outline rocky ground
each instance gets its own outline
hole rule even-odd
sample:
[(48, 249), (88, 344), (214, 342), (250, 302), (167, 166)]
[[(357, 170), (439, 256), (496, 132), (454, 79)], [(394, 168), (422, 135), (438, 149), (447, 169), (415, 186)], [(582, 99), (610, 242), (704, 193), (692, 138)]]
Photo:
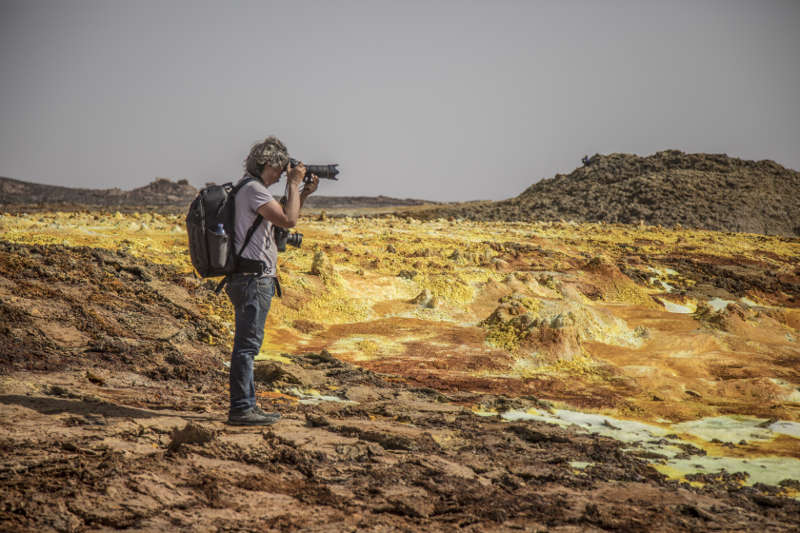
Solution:
[(537, 220), (620, 223), (654, 225), (796, 236), (800, 235), (800, 173), (770, 161), (749, 161), (718, 154), (688, 154), (675, 150), (667, 150), (645, 157), (623, 154), (596, 155), (570, 173), (539, 181), (514, 198), (500, 202), (480, 202), (451, 206), (443, 206), (407, 215), (419, 218), (458, 217), (476, 220), (532, 221)]
[(393, 378), (355, 368), (323, 353), (293, 356), (290, 363), (259, 365), (259, 386), (270, 389), (326, 383), (354, 402), (302, 403), (274, 392), (271, 396), (283, 419), (270, 428), (237, 428), (224, 425), (224, 373), (218, 368), (192, 379), (148, 378), (122, 364), (112, 370), (82, 369), (78, 364), (61, 371), (12, 372), (3, 376), (0, 409), (3, 428), (0, 467), (1, 518), (3, 531), (81, 531), (113, 528), (137, 530), (336, 531), (544, 531), (797, 530), (800, 504), (768, 487), (742, 487), (735, 477), (709, 476), (703, 489), (668, 480), (647, 464), (647, 453), (623, 449), (619, 441), (535, 422), (506, 423), (498, 418), (477, 417), (467, 406), (477, 401), (490, 405), (540, 405), (534, 398), (518, 399), (466, 393), (443, 395), (434, 390), (412, 388)]
[[(798, 272), (791, 269), (797, 243), (771, 239), (767, 258), (755, 237), (742, 237), (734, 254), (724, 236), (599, 227), (543, 226), (502, 229), (442, 222), (421, 227), (425, 240), (413, 236), (419, 225), (400, 221), (304, 221), (311, 249), (297, 249), (282, 256), (287, 294), (273, 311), (266, 347), (283, 346), (282, 355), (257, 362), (256, 377), (261, 406), (281, 412), (284, 419), (268, 429), (225, 426), (230, 318), (223, 299), (190, 273), (171, 218), (68, 214), (4, 218), (0, 223), (10, 241), (0, 241), (0, 495), (0, 529), (12, 531), (157, 530), (342, 531), (427, 531), (744, 530), (795, 531), (800, 521), (799, 483), (790, 476), (779, 484), (746, 483), (747, 473), (711, 472), (669, 478), (653, 466), (664, 458), (651, 450), (660, 441), (626, 443), (570, 426), (502, 417), (512, 410), (550, 414), (559, 398), (577, 405), (625, 409), (642, 415), (690, 418), (711, 409), (794, 420), (798, 412), (775, 385), (765, 397), (765, 374), (795, 381), (797, 353), (789, 333), (797, 329)], [(602, 344), (616, 340), (580, 332), (581, 320), (607, 320), (612, 332), (621, 325), (608, 314), (567, 316), (575, 298), (587, 309), (602, 305), (627, 318), (634, 339), (649, 332), (640, 356), (658, 360), (663, 340), (680, 336), (704, 358), (698, 370), (670, 366), (665, 381), (624, 371), (641, 371), (643, 362), (611, 369), (612, 357), (634, 357), (635, 349)], [(645, 288), (654, 285), (648, 265), (654, 256), (681, 271), (664, 278), (681, 290), (661, 297), (698, 305), (695, 314), (677, 316), (658, 310)], [(770, 306), (716, 313), (699, 305), (710, 292), (728, 298), (751, 296)], [(509, 370), (531, 349), (544, 350), (538, 371), (515, 375)], [(784, 437), (770, 441), (768, 451), (787, 457), (797, 456), (796, 439)], [(763, 453), (762, 443), (707, 444), (739, 454)], [(684, 442), (678, 456), (700, 462), (708, 452)], [(694, 248), (702, 243), (703, 253), (669, 255), (672, 247)], [(512, 242), (502, 231), (520, 231), (531, 243)], [(608, 254), (591, 258), (594, 244)], [(609, 417), (601, 422), (611, 429), (620, 423)], [(719, 372), (715, 386), (703, 372)], [(592, 358), (566, 353), (571, 349), (588, 352)], [(740, 258), (731, 264), (716, 254)]]

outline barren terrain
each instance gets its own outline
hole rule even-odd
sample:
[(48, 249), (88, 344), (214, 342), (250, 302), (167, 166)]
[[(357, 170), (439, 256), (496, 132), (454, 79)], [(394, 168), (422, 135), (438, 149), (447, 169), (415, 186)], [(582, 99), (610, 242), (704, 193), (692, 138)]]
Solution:
[(535, 183), (516, 197), (500, 202), (476, 202), (454, 205), (438, 206), (413, 215), (418, 218), (458, 217), (479, 220), (535, 221), (539, 220), (644, 224), (714, 230), (800, 236), (800, 172), (786, 168), (770, 160), (754, 161), (740, 159), (722, 154), (686, 153), (676, 150), (666, 150), (644, 157), (620, 153), (604, 155), (596, 154), (567, 175), (559, 174)]
[(603, 224), (478, 222), (438, 219), (422, 222), (396, 218), (304, 217), (297, 228), (305, 234), (303, 246), (280, 255), (284, 298), (274, 301), (257, 367), (257, 385), (262, 407), (284, 414), (272, 428), (226, 427), (227, 361), (232, 332), (230, 305), (190, 271), (181, 216), (147, 213), (17, 211), (0, 215), (0, 444), (2, 448), (0, 521), (3, 529), (77, 531), (116, 528), (140, 530), (425, 531), (742, 530), (794, 531), (800, 523), (800, 242), (797, 238)]

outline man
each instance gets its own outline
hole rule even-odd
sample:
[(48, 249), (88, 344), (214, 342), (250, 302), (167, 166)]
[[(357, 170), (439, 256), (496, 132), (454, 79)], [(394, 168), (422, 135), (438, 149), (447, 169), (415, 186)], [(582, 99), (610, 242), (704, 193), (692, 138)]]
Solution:
[[(256, 403), (253, 369), (253, 360), (260, 350), (264, 335), (265, 322), (273, 296), (281, 291), (277, 279), (277, 247), (274, 239), (273, 224), (287, 229), (296, 225), (300, 209), (306, 198), (316, 190), (319, 178), (312, 174), (312, 182), (297, 191), (306, 171), (303, 163), (291, 168), (287, 149), (284, 144), (273, 135), (254, 145), (245, 161), (246, 175), (241, 179), (256, 178), (243, 186), (235, 196), (235, 250), (239, 250), (249, 229), (259, 214), (265, 219), (256, 230), (241, 255), (242, 261), (250, 267), (257, 265), (259, 272), (237, 273), (231, 275), (226, 286), (226, 291), (235, 310), (235, 331), (230, 370), (230, 407), (228, 425), (270, 425), (281, 419), (279, 413), (265, 413)], [(278, 203), (266, 188), (278, 181), (285, 169), (288, 182), (285, 205)]]

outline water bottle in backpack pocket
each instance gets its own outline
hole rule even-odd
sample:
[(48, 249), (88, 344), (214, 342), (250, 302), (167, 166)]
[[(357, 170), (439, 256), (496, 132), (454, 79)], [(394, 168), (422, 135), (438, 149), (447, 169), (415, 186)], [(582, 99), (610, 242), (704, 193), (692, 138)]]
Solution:
[(230, 237), (225, 231), (224, 225), (219, 222), (216, 226), (209, 228), (206, 234), (208, 254), (210, 263), (213, 269), (224, 269), (227, 263), (231, 246)]

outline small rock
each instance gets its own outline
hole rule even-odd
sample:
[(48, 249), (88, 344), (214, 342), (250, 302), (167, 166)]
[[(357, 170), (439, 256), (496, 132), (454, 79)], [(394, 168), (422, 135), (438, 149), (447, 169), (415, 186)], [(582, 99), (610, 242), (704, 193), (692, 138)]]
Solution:
[(325, 329), (323, 325), (309, 320), (303, 319), (299, 319), (292, 322), (292, 327), (303, 333), (308, 334)]
[(45, 388), (44, 392), (49, 395), (54, 396), (66, 398), (74, 398), (72, 399), (80, 398), (80, 396), (59, 385), (50, 385)]
[(318, 276), (328, 275), (329, 276), (333, 274), (333, 266), (330, 260), (323, 250), (317, 250), (314, 255), (312, 262), (311, 273)]
[(784, 499), (772, 497), (767, 495), (756, 494), (752, 496), (754, 502), (763, 507), (774, 508), (779, 508), (784, 506), (785, 501), (789, 501), (788, 499), (784, 501)]
[(105, 385), (105, 379), (89, 370), (87, 370), (86, 373), (86, 377), (90, 382), (98, 385), (103, 386)]
[(191, 422), (189, 422), (182, 430), (175, 429), (172, 433), (170, 443), (168, 447), (168, 452), (172, 453), (176, 451), (184, 444), (204, 444), (213, 440), (216, 436), (216, 431)]
[(315, 353), (309, 353), (304, 355), (303, 358), (311, 364), (316, 366), (318, 364), (331, 364), (335, 366), (342, 366), (341, 362), (330, 354), (327, 350), (323, 349), (319, 354)]
[(494, 258), (491, 262), (492, 266), (495, 270), (503, 270), (509, 267), (509, 263), (506, 261), (498, 258)]
[(416, 271), (408, 270), (402, 270), (398, 272), (397, 276), (405, 279), (412, 280), (416, 277), (417, 273)]
[(277, 381), (282, 381), (294, 384), (301, 384), (300, 380), (277, 363), (271, 362), (259, 362), (254, 365), (254, 380), (259, 382), (268, 384)]
[(759, 424), (758, 423), (758, 427), (765, 428), (767, 428), (778, 421), (778, 418), (772, 417)]
[(560, 329), (564, 327), (564, 319), (562, 314), (558, 314), (557, 316), (553, 317), (549, 326), (553, 329)]
[(388, 501), (393, 507), (391, 511), (402, 516), (407, 516), (415, 518), (427, 518), (435, 511), (435, 507), (431, 498), (420, 496), (413, 496), (400, 495), (387, 498)]
[(422, 307), (431, 309), (435, 308), (437, 303), (436, 299), (428, 289), (424, 289), (423, 291), (419, 293), (416, 297), (409, 302), (423, 306)]
[(321, 415), (317, 415), (309, 413), (306, 416), (306, 425), (309, 427), (323, 427), (330, 426), (330, 421), (325, 417)]

